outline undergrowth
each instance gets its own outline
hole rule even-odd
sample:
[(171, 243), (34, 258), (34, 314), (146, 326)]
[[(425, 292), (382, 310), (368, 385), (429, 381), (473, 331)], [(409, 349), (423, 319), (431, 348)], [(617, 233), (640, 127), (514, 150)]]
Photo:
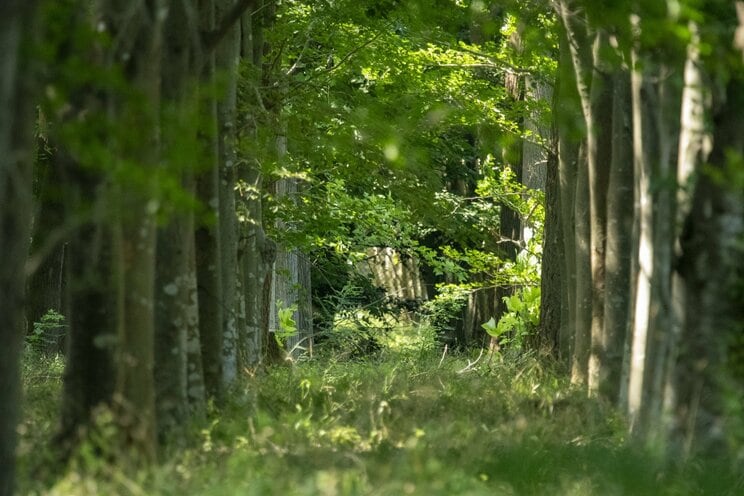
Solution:
[(89, 455), (96, 450), (83, 449), (61, 478), (38, 477), (34, 474), (53, 430), (61, 369), (60, 363), (25, 366), (26, 419), (21, 430), (21, 494), (78, 495), (120, 494), (141, 495), (496, 495), (625, 495), (737, 494), (735, 476), (725, 468), (701, 462), (669, 467), (627, 442), (622, 419), (606, 405), (589, 400), (574, 390), (555, 372), (532, 357), (443, 356), (435, 350), (380, 353), (375, 360), (338, 361), (330, 357), (308, 360), (291, 367), (277, 367), (245, 378), (226, 406), (212, 410), (206, 423), (189, 431), (165, 451), (160, 465), (149, 473), (133, 478)]

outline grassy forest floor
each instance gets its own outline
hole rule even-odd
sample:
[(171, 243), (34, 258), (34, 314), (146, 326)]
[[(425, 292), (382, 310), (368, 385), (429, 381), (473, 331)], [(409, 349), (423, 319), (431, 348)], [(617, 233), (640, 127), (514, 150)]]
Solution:
[(27, 357), (23, 371), (26, 389), (25, 420), (21, 429), (20, 494), (87, 495), (121, 494), (130, 495), (509, 495), (633, 495), (744, 494), (740, 480), (724, 467), (701, 461), (671, 467), (663, 465), (650, 454), (629, 446), (621, 418), (605, 406), (575, 393), (558, 374), (531, 358), (482, 358), (473, 366), (476, 356), (442, 356), (441, 350), (382, 350), (377, 357), (354, 361), (320, 356), (289, 367), (277, 367), (255, 374), (232, 392), (228, 406), (210, 411), (209, 418), (172, 442), (157, 469), (133, 478), (104, 462), (107, 446), (105, 425), (92, 441), (80, 450), (63, 476), (51, 474), (47, 447), (57, 419), (62, 367), (61, 359)]

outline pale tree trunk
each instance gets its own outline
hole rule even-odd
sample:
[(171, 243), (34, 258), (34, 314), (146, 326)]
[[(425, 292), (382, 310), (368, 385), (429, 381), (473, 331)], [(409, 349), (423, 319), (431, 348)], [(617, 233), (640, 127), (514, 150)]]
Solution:
[[(236, 102), (238, 64), (240, 53), (240, 30), (237, 24), (232, 26), (217, 47), (215, 57), (215, 69), (224, 85), (223, 93), (217, 103), (219, 166), (219, 223), (222, 296), (222, 377), (223, 387), (228, 387), (236, 381), (238, 370), (238, 337), (245, 332), (238, 329), (239, 302), (237, 297), (238, 283), (238, 241), (235, 192), (237, 177), (237, 159), (235, 151), (237, 107)], [(215, 4), (216, 17), (221, 20), (233, 5), (234, 0), (217, 0)]]
[[(116, 184), (112, 193), (115, 216), (113, 228), (114, 262), (117, 285), (117, 319), (118, 336), (114, 406), (126, 457), (131, 455), (130, 461), (139, 464), (151, 462), (156, 456), (154, 368), (154, 294), (156, 235), (155, 213), (158, 207), (153, 195), (156, 185), (149, 182), (135, 186)], [(118, 46), (111, 56), (114, 63), (124, 62), (124, 71), (141, 99), (136, 103), (112, 94), (109, 98), (109, 116), (122, 134), (114, 139), (114, 151), (121, 162), (117, 167), (141, 167), (146, 174), (147, 169), (158, 167), (159, 159), (160, 66), (162, 43), (162, 5), (157, 1), (146, 2), (132, 12), (129, 2), (103, 1), (104, 23), (114, 36), (127, 32), (132, 46)], [(141, 133), (133, 140), (123, 133)]]
[[(599, 392), (607, 351), (603, 346), (607, 341), (604, 335), (605, 259), (607, 219), (607, 192), (612, 154), (612, 74), (614, 70), (605, 59), (606, 52), (610, 50), (609, 35), (603, 30), (598, 30), (589, 37), (576, 12), (571, 11), (569, 2), (559, 2), (559, 13), (567, 32), (579, 96), (586, 129), (586, 156), (589, 196), (589, 231), (583, 242), (588, 241), (588, 252), (590, 268), (589, 282), (591, 295), (588, 305), (591, 313), (588, 336), (581, 320), (577, 323), (577, 349), (588, 347), (589, 355), (586, 367), (586, 384), (590, 394)], [(587, 297), (579, 295), (579, 306)], [(582, 291), (583, 285), (579, 283), (578, 290)], [(575, 380), (582, 379), (583, 371)], [(577, 216), (577, 228), (581, 221)], [(578, 205), (581, 196), (576, 196)], [(580, 365), (584, 367), (582, 355)], [(588, 50), (591, 41), (592, 51)]]
[(586, 129), (586, 138), (579, 154), (574, 202), (575, 206), (575, 228), (576, 316), (571, 365), (571, 380), (573, 384), (587, 385), (589, 381), (589, 361), (591, 348), (593, 313), (592, 302), (597, 293), (594, 289), (592, 278), (592, 260), (597, 260), (597, 255), (593, 253), (591, 194), (592, 179), (596, 179), (596, 174), (590, 170), (597, 162), (599, 132), (598, 123), (592, 103), (600, 98), (602, 94), (595, 90), (595, 99), (592, 98), (593, 57), (585, 26), (582, 22), (578, 12), (573, 11), (573, 2), (561, 1), (555, 4), (565, 30), (570, 57), (574, 72), (574, 80), (582, 115)]
[(599, 391), (602, 396), (613, 401), (619, 400), (622, 381), (623, 360), (626, 338), (629, 330), (631, 283), (631, 264), (633, 209), (633, 172), (631, 114), (630, 106), (631, 100), (629, 73), (624, 69), (614, 75), (612, 163), (610, 173), (607, 201), (606, 291), (604, 305), (604, 330), (600, 346), (604, 354), (604, 370), (600, 371)]
[[(641, 58), (635, 49), (632, 53), (632, 65), (631, 80), (632, 96), (634, 173), (636, 177), (636, 198), (639, 203), (638, 218), (639, 227), (638, 252), (638, 271), (636, 282), (629, 370), (627, 400), (628, 413), (631, 424), (631, 431), (640, 433), (642, 429), (641, 421), (642, 409), (645, 403), (644, 392), (644, 385), (646, 374), (649, 327), (650, 323), (654, 253), (653, 220), (653, 193), (652, 189), (653, 167), (652, 161), (658, 156), (656, 146), (658, 142), (657, 131), (653, 118), (652, 109), (647, 97), (655, 91), (650, 87), (651, 69), (651, 62)], [(639, 20), (635, 18), (634, 23), (637, 27)]]
[(24, 267), (28, 253), (32, 208), (32, 154), (33, 149), (34, 97), (31, 86), (32, 79), (28, 73), (28, 61), (21, 59), (26, 33), (32, 33), (35, 2), (23, 2), (11, 0), (0, 5), (0, 44), (3, 48), (0, 58), (0, 252), (4, 258), (0, 270), (0, 352), (0, 496), (12, 496), (14, 489), (16, 430), (20, 415), (20, 398), (21, 390), (19, 366), (23, 337), (24, 319), (23, 304), (25, 280)]
[[(297, 325), (297, 332), (286, 341), (285, 346), (292, 358), (298, 358), (307, 346), (305, 330), (300, 328), (299, 307), (301, 303), (300, 292), (304, 289), (300, 285), (300, 269), (299, 252), (294, 249), (288, 249), (278, 246), (273, 276), (271, 304), (272, 305), (270, 330), (276, 332), (280, 327), (278, 313), (281, 308), (297, 307), (296, 311), (292, 314), (292, 318)], [(279, 179), (276, 185), (276, 196), (278, 200), (289, 197), (294, 201), (298, 193), (297, 179)], [(285, 136), (278, 136), (277, 141), (277, 150), (280, 157), (286, 153), (286, 140)], [(287, 227), (280, 221), (277, 226), (278, 231)]]
[[(297, 249), (289, 249), (279, 246), (277, 250), (273, 273), (271, 305), (272, 305), (270, 330), (274, 331), (279, 330), (280, 324), (278, 313), (281, 307), (286, 308), (297, 306), (292, 316), (296, 326), (296, 333), (287, 339), (285, 347), (290, 357), (296, 359), (312, 349), (312, 319), (309, 314), (310, 302), (310, 272), (306, 260), (302, 262), (302, 256)], [(277, 182), (275, 194), (277, 199), (288, 198), (295, 203), (299, 194), (299, 187), (298, 180), (294, 178), (281, 179)], [(277, 138), (277, 153), (279, 160), (287, 154), (286, 136), (280, 134)], [(288, 227), (279, 221), (276, 229), (281, 230)]]
[(571, 359), (571, 380), (573, 384), (586, 386), (588, 379), (588, 369), (591, 341), (592, 299), (590, 246), (590, 209), (588, 169), (585, 146), (581, 145), (579, 153), (576, 176), (574, 200), (575, 204), (574, 221), (575, 266), (576, 280), (576, 318)]

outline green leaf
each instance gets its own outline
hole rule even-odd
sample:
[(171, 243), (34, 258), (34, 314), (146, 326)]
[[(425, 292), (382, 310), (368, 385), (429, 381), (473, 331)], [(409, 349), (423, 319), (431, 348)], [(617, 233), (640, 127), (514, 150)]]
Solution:
[(491, 317), (490, 320), (485, 323), (482, 324), (482, 326), (486, 331), (489, 335), (496, 336), (496, 326), (497, 328), (496, 322), (494, 317)]

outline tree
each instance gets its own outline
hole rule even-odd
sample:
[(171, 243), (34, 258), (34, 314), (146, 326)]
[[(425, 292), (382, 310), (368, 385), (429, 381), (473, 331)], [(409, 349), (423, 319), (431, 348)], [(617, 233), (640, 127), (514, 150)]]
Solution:
[(24, 322), (23, 301), (26, 281), (23, 268), (28, 254), (32, 208), (32, 164), (34, 109), (33, 67), (26, 54), (32, 40), (29, 35), (34, 32), (36, 2), (9, 1), (0, 6), (0, 46), (4, 47), (0, 60), (0, 211), (0, 249), (5, 260), (0, 271), (0, 337), (3, 343), (0, 359), (0, 496), (10, 496), (14, 491), (16, 429), (20, 413), (20, 380), (19, 363), (23, 338)]

